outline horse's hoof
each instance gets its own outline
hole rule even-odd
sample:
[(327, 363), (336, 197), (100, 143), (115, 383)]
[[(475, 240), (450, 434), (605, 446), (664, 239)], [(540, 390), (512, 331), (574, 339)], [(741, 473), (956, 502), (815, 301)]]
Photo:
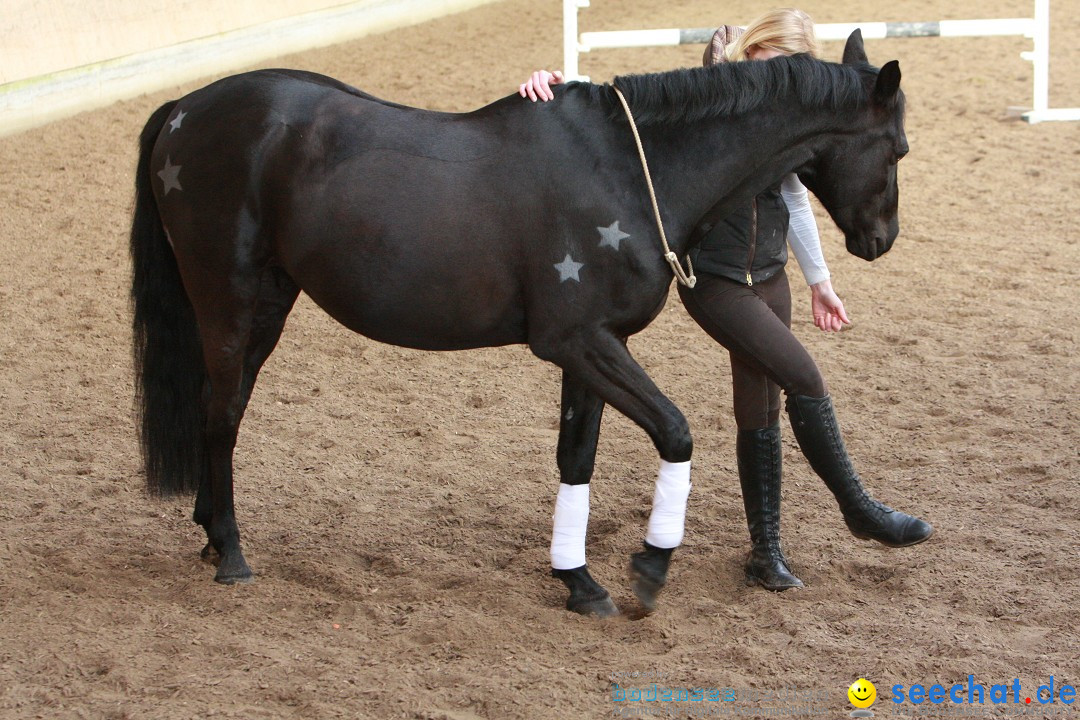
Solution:
[(567, 601), (567, 609), (578, 614), (588, 616), (592, 616), (603, 619), (620, 615), (620, 611), (609, 595), (602, 598), (573, 603)]
[(561, 580), (571, 592), (566, 604), (566, 609), (579, 614), (604, 618), (618, 615), (619, 611), (607, 591), (592, 578), (586, 566), (567, 570), (563, 569), (552, 569), (552, 576)]
[(654, 611), (657, 603), (657, 598), (666, 583), (668, 566), (673, 549), (665, 549), (653, 547), (646, 542), (644, 551), (633, 554), (631, 558), (629, 570), (632, 590), (644, 609), (650, 612)]
[(254, 575), (241, 555), (239, 558), (230, 560), (223, 558), (214, 579), (219, 583), (229, 585), (244, 583), (250, 583), (254, 581)]
[(249, 570), (245, 573), (227, 574), (217, 573), (214, 578), (215, 582), (225, 585), (246, 584), (254, 582), (254, 574)]
[(654, 579), (646, 576), (635, 570), (632, 565), (631, 570), (631, 588), (635, 596), (644, 609), (651, 613), (655, 610), (657, 603), (657, 597), (664, 586), (664, 582), (658, 582)]

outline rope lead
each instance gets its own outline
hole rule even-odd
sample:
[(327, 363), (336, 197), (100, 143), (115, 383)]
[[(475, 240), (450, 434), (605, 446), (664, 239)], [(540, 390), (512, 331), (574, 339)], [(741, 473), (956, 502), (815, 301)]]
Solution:
[(693, 271), (692, 262), (687, 255), (687, 272), (684, 272), (676, 254), (670, 250), (666, 237), (647, 161), (637, 128), (627, 101), (619, 88), (612, 85), (623, 107), (629, 121), (639, 153), (656, 221), (664, 251), (664, 257), (671, 267), (677, 281), (681, 284), (692, 289), (696, 284), (696, 277)]

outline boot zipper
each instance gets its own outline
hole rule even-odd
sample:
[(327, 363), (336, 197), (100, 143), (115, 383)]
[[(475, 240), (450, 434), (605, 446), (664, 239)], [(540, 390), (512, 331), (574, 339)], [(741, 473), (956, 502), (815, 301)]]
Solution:
[(746, 268), (746, 281), (748, 286), (753, 286), (751, 271), (756, 251), (758, 214), (757, 209), (757, 199), (755, 195), (752, 201), (752, 212), (750, 232), (750, 244)]

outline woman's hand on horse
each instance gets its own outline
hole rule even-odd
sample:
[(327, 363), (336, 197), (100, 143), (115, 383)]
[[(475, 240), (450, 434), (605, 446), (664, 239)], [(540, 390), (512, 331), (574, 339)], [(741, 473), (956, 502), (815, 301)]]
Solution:
[(844, 325), (850, 323), (842, 302), (832, 288), (831, 281), (827, 279), (811, 286), (812, 299), (811, 301), (813, 318), (815, 326), (826, 332), (833, 332), (840, 331)]
[(538, 99), (546, 101), (554, 98), (554, 93), (551, 89), (551, 85), (560, 84), (563, 80), (563, 73), (558, 70), (551, 72), (543, 69), (533, 72), (527, 81), (519, 86), (519, 94), (530, 99), (534, 102)]

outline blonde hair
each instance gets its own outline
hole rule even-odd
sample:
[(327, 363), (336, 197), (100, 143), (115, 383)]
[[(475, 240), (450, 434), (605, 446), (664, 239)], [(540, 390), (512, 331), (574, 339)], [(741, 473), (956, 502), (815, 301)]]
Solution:
[(773, 50), (785, 56), (801, 53), (808, 53), (817, 58), (819, 51), (812, 19), (803, 11), (793, 8), (781, 8), (767, 12), (753, 20), (746, 28), (745, 32), (732, 44), (726, 48), (727, 58), (732, 61), (749, 60), (747, 52), (751, 47)]

